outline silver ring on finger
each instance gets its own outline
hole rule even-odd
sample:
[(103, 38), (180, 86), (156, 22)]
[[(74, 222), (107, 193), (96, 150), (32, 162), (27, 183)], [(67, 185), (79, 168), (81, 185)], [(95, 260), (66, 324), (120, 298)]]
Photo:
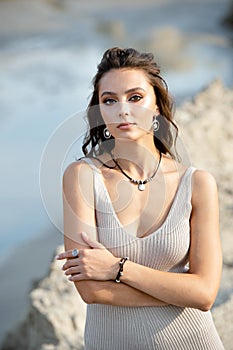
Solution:
[(79, 253), (79, 250), (75, 248), (75, 249), (72, 250), (72, 256), (74, 257), (78, 257)]

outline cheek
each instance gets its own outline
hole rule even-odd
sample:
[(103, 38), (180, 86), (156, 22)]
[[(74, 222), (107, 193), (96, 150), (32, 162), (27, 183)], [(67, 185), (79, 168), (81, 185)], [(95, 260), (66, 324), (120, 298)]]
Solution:
[(109, 118), (109, 115), (108, 114), (105, 106), (100, 106), (100, 112), (103, 119), (105, 123), (106, 123)]
[(156, 100), (154, 94), (150, 94), (149, 97), (148, 95), (146, 99), (145, 97), (144, 103), (144, 107), (150, 110), (151, 110), (155, 111), (156, 105)]
[(139, 122), (138, 123), (142, 128), (143, 129), (146, 131), (150, 129), (151, 129), (153, 122), (153, 115), (151, 114), (149, 115), (148, 113), (142, 116), (141, 117)]
[(116, 122), (114, 107), (112, 106), (106, 106), (102, 105), (104, 106), (100, 106), (100, 111), (103, 119), (105, 123), (106, 124), (110, 124)]
[(134, 113), (133, 113), (135, 120), (136, 121), (141, 125), (143, 125), (147, 126), (152, 124), (155, 113), (155, 111), (154, 110), (150, 108), (146, 108), (145, 106), (141, 106), (140, 108), (138, 107), (134, 109)]

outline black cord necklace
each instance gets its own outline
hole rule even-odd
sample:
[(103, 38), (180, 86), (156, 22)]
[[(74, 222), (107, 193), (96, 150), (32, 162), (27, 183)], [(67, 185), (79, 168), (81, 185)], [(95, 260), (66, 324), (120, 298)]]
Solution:
[(138, 185), (138, 190), (140, 191), (144, 191), (145, 189), (145, 184), (151, 181), (155, 176), (159, 168), (161, 162), (162, 154), (160, 151), (160, 157), (158, 163), (154, 172), (151, 177), (148, 178), (144, 180), (136, 180), (131, 177), (126, 173), (124, 171), (116, 160), (113, 157), (111, 153), (112, 159), (113, 161), (122, 173), (125, 176), (133, 183)]

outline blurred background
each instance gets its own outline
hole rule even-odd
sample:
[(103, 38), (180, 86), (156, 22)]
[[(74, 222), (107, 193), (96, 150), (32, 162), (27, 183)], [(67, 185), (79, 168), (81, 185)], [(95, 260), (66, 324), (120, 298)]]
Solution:
[[(133, 47), (141, 51), (153, 52), (178, 106), (192, 98), (215, 79), (221, 79), (225, 86), (233, 87), (233, 74), (232, 59), (233, 55), (232, 4), (229, 0), (145, 0), (91, 1), (70, 0), (0, 0), (0, 158), (1, 162), (0, 203), (0, 281), (0, 312), (1, 316), (0, 341), (6, 329), (23, 316), (27, 306), (27, 293), (31, 287), (31, 283), (44, 275), (56, 245), (62, 242), (63, 238), (46, 211), (41, 197), (39, 181), (39, 172), (43, 150), (55, 129), (69, 117), (86, 109), (91, 89), (91, 80), (96, 71), (96, 67), (106, 49), (114, 46)], [(80, 129), (85, 124), (80, 117)], [(78, 148), (75, 156), (81, 156), (81, 152)]]

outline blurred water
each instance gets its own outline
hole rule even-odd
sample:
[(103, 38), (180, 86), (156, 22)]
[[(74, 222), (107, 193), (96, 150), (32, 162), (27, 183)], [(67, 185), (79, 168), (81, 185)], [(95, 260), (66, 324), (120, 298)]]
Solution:
[(0, 203), (1, 231), (0, 235), (1, 243), (1, 254), (25, 240), (30, 239), (44, 231), (49, 224), (49, 220), (44, 210), (40, 196), (39, 179), (39, 169), (42, 152), (51, 134), (58, 125), (71, 114), (80, 109), (85, 109), (87, 102), (87, 98), (90, 93), (89, 89), (89, 83), (96, 66), (97, 49), (87, 48), (83, 52), (66, 50), (61, 49), (40, 51), (25, 54), (18, 52), (17, 57), (8, 57), (4, 52), (4, 58), (1, 62), (2, 71), (0, 84), (1, 96), (0, 102), (1, 108), (0, 148), (1, 170), (1, 179), (0, 188), (1, 198)]
[[(69, 116), (86, 108), (88, 97), (91, 92), (91, 80), (96, 70), (96, 65), (99, 61), (104, 50), (111, 46), (134, 46), (141, 50), (162, 51), (161, 43), (156, 35), (156, 30), (161, 30), (161, 41), (164, 40), (164, 33), (172, 28), (182, 41), (180, 52), (176, 52), (179, 59), (188, 66), (170, 65), (167, 55), (158, 57), (166, 59), (166, 69), (164, 73), (171, 91), (178, 103), (192, 96), (215, 78), (221, 78), (227, 86), (232, 86), (232, 56), (233, 50), (231, 45), (232, 33), (221, 26), (220, 20), (227, 9), (228, 1), (183, 1), (165, 1), (138, 8), (126, 5), (124, 9), (112, 9), (110, 5), (102, 8), (90, 7), (88, 16), (78, 22), (75, 17), (70, 17), (70, 26), (58, 28), (55, 32), (35, 34), (25, 33), (0, 35), (0, 112), (0, 153), (1, 165), (0, 200), (1, 244), (0, 251), (2, 258), (12, 249), (25, 241), (41, 234), (51, 224), (41, 201), (39, 183), (39, 169), (42, 152), (53, 130)], [(119, 25), (112, 31), (114, 21)], [(77, 157), (82, 155), (77, 148)], [(80, 128), (84, 125), (81, 117)]]

